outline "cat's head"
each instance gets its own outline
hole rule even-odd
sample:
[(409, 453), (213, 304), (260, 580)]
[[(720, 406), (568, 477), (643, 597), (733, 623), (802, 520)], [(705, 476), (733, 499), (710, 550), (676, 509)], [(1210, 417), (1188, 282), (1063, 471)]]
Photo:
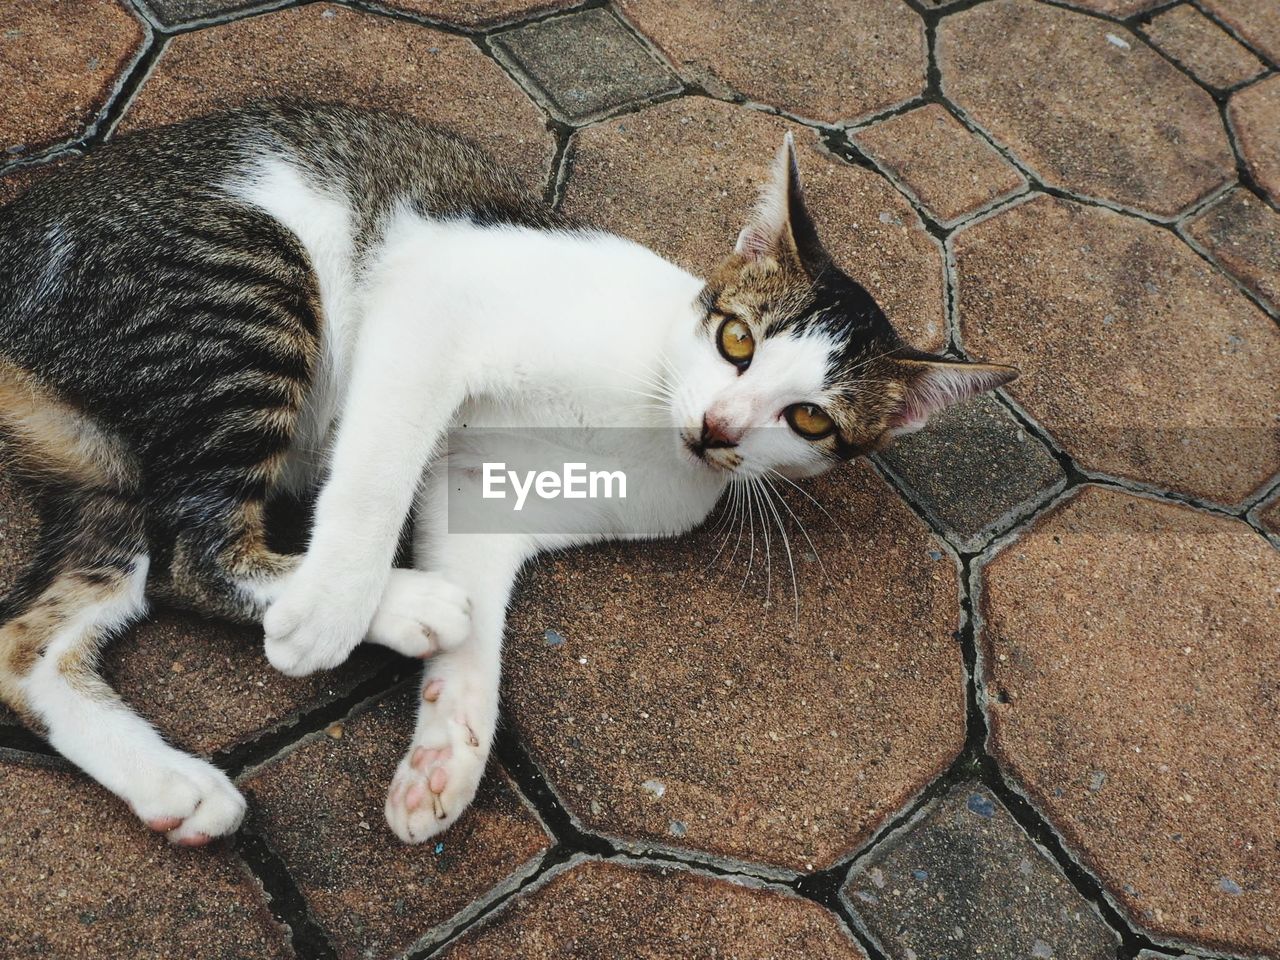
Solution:
[(837, 267), (823, 245), (805, 204), (793, 142), (789, 133), (776, 157), (772, 177), (749, 224), (741, 232), (735, 248), (708, 280), (698, 300), (700, 320), (692, 330), (681, 331), (671, 353), (677, 382), (671, 385), (671, 409), (686, 453), (710, 467), (751, 476), (777, 470), (789, 477), (813, 476), (842, 461), (882, 448), (895, 436), (919, 430), (931, 416), (956, 403), (1011, 381), (1018, 373), (1012, 367), (947, 359), (918, 351), (903, 343), (871, 295)]

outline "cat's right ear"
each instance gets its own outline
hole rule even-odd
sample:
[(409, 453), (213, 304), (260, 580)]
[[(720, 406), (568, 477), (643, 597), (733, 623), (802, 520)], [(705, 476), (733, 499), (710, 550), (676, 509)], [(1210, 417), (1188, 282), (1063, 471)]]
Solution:
[(738, 236), (735, 252), (748, 259), (771, 258), (778, 261), (790, 258), (798, 262), (812, 278), (832, 262), (819, 238), (815, 225), (806, 207), (793, 136), (788, 131), (774, 158), (770, 181), (764, 186), (750, 221)]

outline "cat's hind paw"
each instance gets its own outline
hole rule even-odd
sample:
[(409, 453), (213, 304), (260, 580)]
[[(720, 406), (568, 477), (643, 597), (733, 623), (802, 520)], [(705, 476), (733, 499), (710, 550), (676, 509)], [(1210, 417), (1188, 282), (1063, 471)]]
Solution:
[(438, 652), (456, 649), (467, 639), (471, 628), (471, 604), (467, 592), (439, 574), (407, 569), (395, 569), (392, 574), (366, 636), (366, 641), (387, 647), (407, 656), (425, 658)]
[(234, 832), (243, 820), (246, 808), (245, 800), (227, 776), (213, 765), (194, 757), (179, 755), (174, 762), (142, 779), (129, 801), (134, 811), (151, 829), (165, 833), (170, 842), (183, 846), (201, 846), (218, 837)]
[(386, 820), (393, 832), (405, 843), (420, 843), (442, 832), (452, 825), (473, 800), (484, 773), (492, 731), (477, 731), (466, 706), (465, 684), (456, 679), (430, 679), (423, 690), (424, 706), (431, 713), (420, 725), (413, 744), (400, 763), (388, 792), (385, 808)]

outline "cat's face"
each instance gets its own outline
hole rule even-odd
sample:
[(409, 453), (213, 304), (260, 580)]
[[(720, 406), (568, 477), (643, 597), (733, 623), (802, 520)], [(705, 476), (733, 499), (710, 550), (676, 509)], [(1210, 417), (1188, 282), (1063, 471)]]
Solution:
[(1018, 372), (1010, 367), (950, 360), (921, 353), (904, 344), (869, 293), (836, 267), (823, 247), (804, 204), (793, 145), (789, 134), (775, 161), (774, 174), (752, 222), (742, 231), (735, 249), (710, 278), (699, 297), (699, 319), (692, 329), (680, 330), (671, 346), (671, 411), (685, 454), (710, 468), (750, 477), (777, 471), (790, 478), (817, 475), (837, 463), (883, 447), (892, 437), (919, 429), (931, 415), (952, 404), (1012, 380)]

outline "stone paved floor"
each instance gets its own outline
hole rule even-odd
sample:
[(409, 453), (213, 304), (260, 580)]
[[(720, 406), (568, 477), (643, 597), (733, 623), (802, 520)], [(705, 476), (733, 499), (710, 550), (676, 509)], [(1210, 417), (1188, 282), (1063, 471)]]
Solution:
[[(394, 107), (453, 126), (485, 144), (556, 201), (703, 271), (730, 241), (782, 131), (795, 131), (815, 205), (833, 250), (919, 345), (1017, 363), (1024, 375), (1005, 392), (954, 413), (874, 463), (855, 465), (790, 500), (814, 540), (801, 553), (801, 612), (762, 603), (762, 583), (734, 598), (706, 565), (712, 534), (645, 548), (602, 547), (546, 561), (526, 578), (511, 619), (505, 724), (490, 778), (472, 812), (435, 845), (400, 848), (381, 822), (382, 794), (409, 724), (408, 666), (367, 652), (333, 675), (291, 682), (270, 672), (251, 632), (163, 615), (112, 648), (108, 670), (117, 686), (173, 739), (227, 767), (250, 796), (251, 818), (235, 841), (202, 852), (171, 850), (6, 716), (0, 717), (0, 955), (7, 957), (626, 957), (1041, 958), (1280, 957), (1280, 0), (492, 0), (351, 0), (343, 4), (242, 0), (5, 0), (0, 7), (0, 200), (118, 132), (279, 91)], [(0, 473), (0, 588), (11, 583), (40, 529), (38, 504)]]

